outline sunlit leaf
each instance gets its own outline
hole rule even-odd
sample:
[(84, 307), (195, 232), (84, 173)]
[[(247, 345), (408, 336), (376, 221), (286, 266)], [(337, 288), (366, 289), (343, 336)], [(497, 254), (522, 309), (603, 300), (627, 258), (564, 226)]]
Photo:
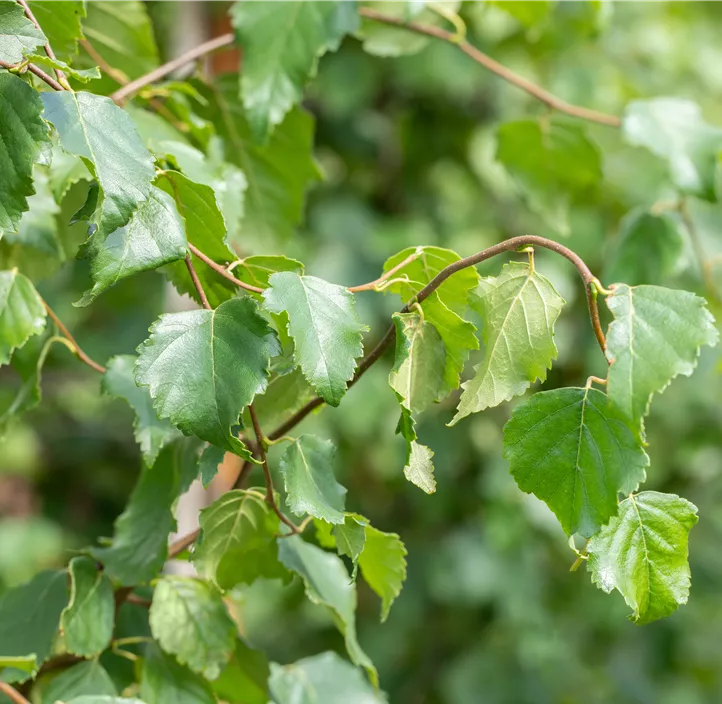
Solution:
[(22, 347), (30, 337), (40, 334), (44, 329), (46, 321), (46, 312), (42, 300), (29, 279), (15, 270), (0, 272), (0, 365), (8, 363), (15, 349)]

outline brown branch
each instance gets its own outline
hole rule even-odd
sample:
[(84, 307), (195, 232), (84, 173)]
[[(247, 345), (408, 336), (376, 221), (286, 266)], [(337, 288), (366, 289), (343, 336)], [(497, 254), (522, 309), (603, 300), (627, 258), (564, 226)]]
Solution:
[(190, 254), (186, 254), (185, 261), (186, 265), (195, 288), (201, 301), (203, 308), (210, 310), (213, 308), (210, 305), (204, 290), (193, 265)]
[[(61, 91), (66, 89), (48, 74), (38, 67), (33, 64), (28, 64), (27, 69), (40, 78), (55, 90)], [(4, 68), (10, 70), (18, 68), (21, 64), (13, 64), (0, 60), (0, 68)]]
[[(16, 0), (23, 8), (26, 16), (33, 24), (38, 31), (42, 32), (42, 29), (27, 3), (25, 0)], [(59, 82), (60, 90), (71, 89), (64, 74), (60, 69), (54, 69)], [(48, 41), (44, 46), (45, 53), (51, 60), (57, 60), (55, 55)]]
[(613, 127), (621, 127), (621, 120), (616, 116), (603, 113), (568, 103), (516, 73), (493, 59), (466, 41), (459, 41), (457, 34), (442, 29), (431, 25), (425, 25), (413, 22), (406, 22), (401, 19), (383, 14), (367, 7), (362, 7), (358, 9), (360, 15), (370, 20), (405, 29), (420, 34), (443, 40), (456, 46), (465, 54), (488, 70), (552, 108), (574, 117)]
[[(428, 284), (401, 309), (401, 313), (407, 313), (415, 303), (420, 303), (428, 297), (451, 276), (458, 271), (478, 264), (499, 254), (529, 246), (538, 246), (555, 252), (572, 262), (577, 269), (585, 285), (588, 307), (594, 333), (601, 350), (605, 353), (606, 343), (601, 326), (596, 299), (596, 292), (592, 289), (597, 280), (583, 260), (575, 253), (563, 245), (546, 238), (531, 235), (512, 238), (451, 264), (438, 273)], [(361, 361), (348, 387), (353, 386), (366, 371), (376, 362), (395, 339), (395, 327), (392, 323), (377, 346)], [(268, 436), (270, 440), (276, 440), (285, 435), (311, 412), (325, 402), (317, 396), (309, 402), (277, 428)]]
[(47, 303), (43, 299), (43, 303), (48, 315), (59, 329), (61, 333), (71, 344), (78, 359), (99, 373), (106, 373), (106, 368), (93, 360), (82, 350), (73, 336), (54, 312)]
[(351, 292), (357, 292), (369, 290), (374, 290), (378, 285), (391, 278), (397, 272), (420, 256), (420, 250), (417, 250), (391, 269), (375, 280), (365, 284), (347, 288)]
[(121, 88), (110, 96), (113, 101), (120, 104), (146, 86), (185, 66), (189, 63), (207, 54), (232, 44), (235, 39), (234, 34), (228, 33), (215, 38), (204, 43), (131, 82)]
[(31, 702), (27, 699), (17, 690), (9, 684), (4, 682), (0, 681), (0, 692), (4, 693), (14, 704), (31, 704)]
[(192, 244), (189, 241), (188, 246), (189, 250), (198, 258), (224, 278), (238, 286), (247, 290), (257, 293), (263, 293), (264, 289), (248, 284), (235, 277), (222, 266), (218, 264)]

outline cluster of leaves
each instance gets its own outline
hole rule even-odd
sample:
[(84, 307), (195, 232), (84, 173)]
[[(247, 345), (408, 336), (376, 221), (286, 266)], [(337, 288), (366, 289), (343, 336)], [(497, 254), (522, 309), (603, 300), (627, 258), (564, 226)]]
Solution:
[[(383, 620), (406, 579), (406, 550), (398, 535), (380, 530), (346, 507), (346, 489), (335, 480), (333, 443), (314, 435), (287, 436), (305, 402), (338, 406), (347, 390), (379, 355), (365, 353), (354, 291), (306, 274), (300, 261), (277, 255), (236, 257), (248, 240), (282, 246), (301, 219), (304, 191), (319, 175), (312, 156), (313, 120), (299, 104), (321, 56), (355, 32), (368, 52), (387, 55), (417, 51), (427, 39), (378, 23), (351, 2), (238, 3), (230, 10), (238, 44), (244, 49), (244, 72), (208, 83), (196, 78), (149, 88), (124, 109), (108, 96), (98, 69), (75, 59), (82, 32), (95, 39), (93, 6), (78, 2), (18, 4), (3, 0), (0, 9), (0, 127), (2, 134), (0, 202), (0, 364), (12, 363), (24, 383), (2, 427), (40, 402), (40, 373), (50, 346), (59, 341), (81, 355), (33, 285), (75, 253), (51, 222), (74, 183), (87, 183), (86, 203), (72, 218), (89, 226), (79, 255), (88, 259), (93, 285), (75, 305), (86, 306), (120, 281), (154, 269), (203, 307), (159, 317), (135, 355), (114, 356), (103, 370), (102, 391), (126, 400), (136, 414), (135, 432), (145, 466), (112, 538), (74, 558), (66, 570), (44, 572), (0, 597), (0, 681), (20, 684), (37, 678), (52, 655), (68, 655), (72, 664), (55, 679), (37, 679), (41, 701), (76, 703), (127, 701), (257, 702), (328, 701), (383, 702), (375, 667), (358, 642), (355, 619), (357, 572), (380, 598)], [(677, 376), (692, 374), (701, 345), (715, 345), (718, 336), (704, 300), (693, 294), (638, 282), (633, 275), (607, 288), (585, 278), (593, 303), (602, 294), (612, 317), (606, 336), (606, 393), (587, 385), (538, 392), (516, 407), (504, 431), (503, 453), (520, 488), (547, 503), (568, 536), (588, 540), (582, 553), (600, 589), (620, 592), (640, 624), (668, 615), (688, 599), (687, 540), (697, 509), (679, 496), (639, 490), (648, 468), (644, 423), (652, 399)], [(483, 278), (455, 252), (437, 247), (411, 247), (389, 258), (374, 289), (397, 295), (404, 304), (385, 340), (397, 342), (389, 384), (401, 407), (397, 431), (406, 445), (405, 477), (428, 494), (436, 490), (432, 451), (417, 438), (417, 417), (462, 387), (453, 423), (522, 395), (550, 369), (557, 355), (553, 332), (565, 302), (533, 261), (507, 263), (495, 277)], [(581, 125), (543, 117), (499, 126), (497, 159), (518, 183), (533, 211), (563, 235), (568, 203), (600, 180), (601, 156)], [(308, 600), (325, 608), (343, 638), (352, 665), (330, 652), (281, 666), (246, 644), (223, 596), (260, 578), (302, 581)], [(679, 194), (713, 199), (720, 134), (684, 101), (632, 102), (623, 121), (623, 138), (665, 159)], [(232, 489), (202, 511), (196, 545), (185, 553), (198, 577), (162, 576), (177, 498), (198, 478), (208, 485), (227, 451), (267, 469), (264, 489)], [(99, 659), (103, 652), (142, 642), (135, 686), (120, 694)], [(153, 588), (144, 626), (128, 638), (116, 638), (116, 606), (149, 587)], [(120, 22), (139, 48), (122, 82), (147, 72), (150, 28), (143, 12)], [(665, 216), (645, 212), (632, 221), (618, 247), (639, 250), (651, 231), (667, 232)], [(265, 451), (277, 441), (289, 442), (276, 467), (284, 485), (282, 506), (303, 522), (298, 527), (280, 511)], [(441, 24), (442, 17), (420, 3), (388, 7), (397, 19)], [(29, 66), (56, 71), (62, 90), (52, 90)], [(465, 363), (482, 342), (482, 357), (471, 378), (462, 382)], [(265, 436), (260, 429), (279, 417), (285, 420)], [(298, 534), (311, 522), (316, 543)], [(33, 267), (39, 253), (48, 258), (41, 271)], [(98, 90), (73, 89), (97, 79)], [(156, 94), (168, 98), (158, 111)], [(48, 43), (58, 54), (42, 54)]]

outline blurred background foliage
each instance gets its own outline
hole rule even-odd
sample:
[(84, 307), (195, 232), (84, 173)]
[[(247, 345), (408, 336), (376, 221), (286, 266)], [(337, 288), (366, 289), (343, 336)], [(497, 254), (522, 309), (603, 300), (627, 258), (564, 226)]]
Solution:
[[(394, 433), (399, 407), (386, 381), (390, 360), (379, 362), (337, 409), (326, 408), (299, 428), (335, 440), (339, 480), (349, 489), (348, 509), (365, 514), (378, 529), (397, 531), (408, 546), (408, 580), (386, 624), (379, 624), (378, 600), (359, 582), (359, 639), (379, 669), (383, 686), (393, 704), (568, 703), (700, 704), (722, 701), (722, 560), (722, 383), (719, 350), (704, 350), (696, 375), (678, 380), (654, 404), (647, 425), (651, 466), (647, 488), (682, 494), (699, 506), (700, 520), (690, 539), (693, 586), (689, 605), (667, 619), (641, 628), (630, 623), (620, 595), (605, 596), (582, 571), (567, 571), (574, 558), (559, 524), (541, 502), (518, 491), (501, 456), (501, 429), (511, 410), (509, 403), (447, 429), (456, 397), (427, 412), (419, 426), (419, 435), (435, 452), (438, 493), (427, 496), (403, 478), (404, 445)], [(669, 210), (654, 235), (667, 243), (658, 253), (643, 245), (617, 254), (636, 219), (676, 198), (664, 164), (645, 150), (624, 145), (618, 130), (554, 117), (554, 123), (583, 129), (600, 153), (601, 179), (578, 189), (532, 191), (495, 159), (500, 124), (545, 116), (546, 107), (487, 72), (445, 42), (423, 42), (415, 55), (381, 58), (364, 53), (359, 39), (347, 39), (338, 52), (324, 57), (304, 105), (315, 117), (315, 156), (324, 178), (309, 188), (302, 223), (290, 240), (247, 237), (241, 229), (234, 240), (241, 254), (284, 253), (304, 261), (308, 272), (348, 286), (375, 279), (387, 257), (410, 245), (448, 246), (465, 256), (507, 237), (530, 233), (560, 239), (584, 258), (607, 286), (618, 277), (694, 290), (713, 299), (722, 283), (722, 205), (689, 198), (688, 206), (703, 251), (706, 279), (678, 211)], [(722, 125), (722, 6), (718, 3), (539, 2), (465, 2), (460, 10), (471, 42), (504, 64), (573, 103), (619, 115), (633, 99), (675, 95), (698, 102), (708, 123)], [(55, 345), (43, 374), (43, 404), (8, 432), (0, 453), (0, 589), (19, 584), (42, 568), (65, 563), (74, 549), (109, 534), (136, 480), (140, 464), (129, 407), (99, 395), (99, 378)], [(84, 347), (96, 360), (134, 351), (159, 313), (182, 304), (155, 272), (127, 279), (86, 309), (71, 306), (90, 285), (87, 263), (72, 256), (83, 235), (82, 226), (66, 224), (84, 200), (87, 182), (72, 187), (53, 217), (68, 258), (39, 288)], [(225, 3), (90, 3), (85, 35), (101, 51), (103, 36), (115, 36), (121, 50), (102, 49), (103, 58), (133, 78), (172, 56), (203, 28), (208, 35), (225, 31)], [(300, 586), (267, 582), (237, 591), (237, 612), (250, 641), (282, 664), (343, 643), (324, 614), (304, 599)], [(540, 251), (537, 267), (552, 280), (569, 303), (556, 330), (560, 356), (545, 387), (582, 384), (589, 374), (602, 375), (605, 365), (586, 317), (583, 290), (570, 264)], [(399, 302), (392, 296), (364, 292), (357, 297), (361, 317), (371, 328), (366, 344), (377, 340)], [(137, 112), (139, 130), (150, 141), (174, 138), (153, 114)], [(197, 116), (191, 142), (212, 150), (213, 126)], [(0, 409), (11, 403), (16, 385), (12, 369), (1, 370)], [(169, 88), (171, 110), (187, 115), (193, 100)], [(234, 66), (228, 54), (213, 60), (210, 72)], [(110, 92), (118, 86), (108, 77), (92, 90)], [(240, 207), (241, 192), (230, 188), (228, 207)], [(495, 260), (482, 266), (482, 273), (496, 273), (503, 262)], [(5, 257), (13, 257), (12, 243), (3, 243)]]

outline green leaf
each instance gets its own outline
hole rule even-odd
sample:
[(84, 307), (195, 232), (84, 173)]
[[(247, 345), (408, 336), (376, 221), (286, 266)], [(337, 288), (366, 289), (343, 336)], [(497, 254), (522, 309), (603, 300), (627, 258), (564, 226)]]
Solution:
[[(49, 184), (56, 202), (61, 203), (72, 186), (82, 180), (91, 181), (91, 175), (81, 159), (75, 155), (71, 155), (55, 143), (52, 151), (52, 159), (49, 170)], [(57, 2), (64, 2), (67, 0), (57, 0)]]
[(198, 443), (193, 439), (182, 439), (162, 450), (153, 466), (143, 468), (137, 484), (124, 511), (116, 521), (113, 541), (109, 547), (96, 547), (90, 551), (93, 557), (103, 563), (106, 574), (123, 585), (134, 585), (154, 579), (166, 560), (168, 537), (176, 525), (171, 508), (175, 501), (197, 475), (197, 455)]
[(286, 502), (291, 512), (297, 516), (309, 515), (333, 523), (344, 523), (344, 514), (346, 489), (335, 480), (333, 465), (336, 448), (331, 441), (324, 440), (312, 435), (302, 435), (289, 445), (281, 459), (279, 466), (284, 479), (287, 495)]
[(295, 369), (289, 373), (277, 375), (270, 380), (265, 395), (256, 398), (254, 405), (261, 427), (272, 429), (279, 425), (314, 397), (314, 392), (299, 369)]
[(36, 65), (42, 66), (48, 69), (59, 70), (71, 77), (83, 83), (86, 83), (92, 80), (101, 78), (100, 70), (97, 66), (86, 69), (76, 69), (69, 65), (64, 61), (55, 58), (51, 58), (44, 54), (31, 54), (25, 59)]
[(0, 272), (0, 365), (7, 364), (10, 360), (14, 350), (21, 347), (34, 335), (38, 335), (44, 330), (46, 321), (46, 311), (42, 300), (29, 279), (14, 270)]
[(295, 104), (301, 101), (306, 83), (316, 74), (319, 59), (327, 50), (336, 51), (344, 35), (357, 29), (359, 21), (355, 2), (308, 2), (304, 0), (290, 0), (273, 4), (237, 2), (230, 11), (237, 40), (243, 51), (244, 65), (241, 77), (241, 91), (250, 127), (255, 138), (262, 142)]
[(174, 576), (165, 576), (158, 580), (149, 614), (151, 632), (165, 652), (176, 656), (179, 663), (210, 680), (216, 679), (234, 651), (236, 640), (236, 626), (229, 616), (219, 591), (208, 582), (197, 579)]
[[(50, 143), (47, 125), (41, 116), (43, 105), (39, 94), (20, 78), (7, 72), (0, 72), (0, 135), (4, 147), (0, 153), (0, 174), (0, 237), (6, 232), (15, 231), (20, 222), (21, 214), (28, 209), (27, 198), (34, 193), (32, 173), (33, 164), (40, 161), (44, 151), (50, 150)], [(10, 5), (23, 14), (22, 8), (14, 3), (2, 2), (0, 6), (0, 14), (5, 6)]]
[(95, 561), (87, 557), (79, 556), (70, 561), (69, 568), (71, 583), (70, 602), (62, 614), (61, 623), (65, 639), (65, 647), (70, 653), (84, 657), (94, 657), (107, 648), (110, 643), (113, 634), (115, 610), (115, 603), (112, 583), (104, 572), (98, 571)]
[(78, 47), (78, 40), (83, 37), (81, 21), (86, 15), (85, 2), (81, 0), (30, 0), (28, 4), (39, 24), (43, 29), (48, 41), (56, 55), (67, 60), (77, 53)]
[(42, 97), (45, 107), (45, 117), (58, 131), (61, 146), (70, 153), (81, 157), (98, 181), (101, 191), (96, 219), (96, 223), (103, 234), (108, 234), (128, 224), (133, 214), (149, 196), (154, 175), (153, 158), (142, 143), (128, 115), (108, 98), (86, 92), (61, 91), (43, 93)]
[(491, 0), (491, 4), (503, 10), (514, 18), (526, 27), (533, 27), (536, 25), (544, 24), (549, 17), (554, 3), (544, 0), (517, 0), (510, 2), (507, 0)]
[(216, 704), (216, 699), (210, 685), (205, 679), (180, 664), (170, 655), (165, 654), (155, 643), (150, 643), (146, 648), (142, 664), (140, 694), (146, 704)]
[(85, 695), (77, 697), (62, 703), (63, 704), (145, 704), (145, 703), (135, 698), (128, 698), (93, 694), (95, 695)]
[(394, 313), (393, 320), (396, 330), (396, 343), (394, 367), (389, 374), (389, 384), (399, 397), (402, 405), (413, 413), (418, 414), (445, 396), (448, 392), (443, 375), (446, 361), (446, 348), (437, 330), (432, 324), (428, 323), (417, 313)]
[(113, 697), (117, 695), (117, 690), (110, 677), (98, 660), (94, 659), (80, 662), (68, 668), (50, 682), (42, 693), (42, 704), (54, 704), (59, 701), (65, 702), (86, 695), (103, 695)]
[[(53, 641), (58, 631), (61, 614), (68, 601), (67, 571), (42, 571), (29, 582), (6, 591), (0, 597), (0, 660), (11, 657), (35, 655), (37, 666), (42, 665), (50, 654)], [(27, 680), (29, 676), (26, 663), (19, 668), (6, 667), (0, 674), (0, 680), (7, 682), (21, 682)]]
[(355, 371), (357, 358), (363, 353), (362, 332), (367, 329), (359, 320), (355, 308), (354, 296), (346, 288), (329, 283), (316, 277), (300, 276), (291, 272), (279, 272), (269, 277), (270, 287), (264, 292), (265, 308), (274, 313), (287, 312), (289, 317), (288, 330), (295, 343), (294, 358), (309, 382), (329, 405), (338, 406)]
[(406, 462), (403, 472), (407, 480), (421, 489), (428, 494), (436, 493), (436, 481), (434, 475), (434, 467), (432, 459), (435, 454), (431, 449), (424, 445), (412, 440), (407, 445), (407, 451)]
[(587, 548), (589, 554), (588, 567), (597, 586), (608, 593), (617, 588), (633, 611), (630, 619), (642, 624), (670, 615), (682, 604), (687, 602), (690, 586), (690, 572), (688, 562), (688, 539), (690, 530), (697, 522), (697, 507), (676, 495), (647, 491), (636, 495), (631, 495), (619, 504), (619, 514), (591, 540)]
[(203, 451), (200, 457), (199, 464), (199, 475), (205, 489), (207, 488), (217, 473), (220, 465), (223, 461), (226, 453), (224, 449), (209, 444)]
[[(161, 316), (151, 327), (151, 337), (138, 348), (139, 358), (136, 367), (136, 382), (148, 387), (159, 417), (168, 418), (186, 434), (191, 434), (250, 460), (250, 454), (243, 444), (231, 434), (231, 428), (237, 424), (243, 408), (252, 402), (255, 395), (265, 391), (270, 360), (278, 351), (278, 344), (274, 333), (258, 312), (254, 302), (248, 298), (228, 300), (214, 310), (197, 310)], [(182, 389), (177, 383), (179, 376), (185, 380)], [(193, 404), (188, 405), (188, 398), (193, 398)]]
[(648, 413), (652, 395), (661, 391), (679, 374), (689, 376), (694, 370), (701, 345), (715, 346), (718, 337), (713, 318), (707, 309), (705, 300), (688, 292), (653, 286), (630, 287), (625, 284), (616, 284), (606, 302), (614, 317), (608, 329), (606, 352), (610, 365), (608, 380), (609, 399), (620, 409), (639, 438), (643, 438), (643, 417)]
[(369, 527), (368, 521), (364, 517), (357, 514), (350, 513), (345, 515), (345, 522), (333, 526), (333, 535), (335, 539), (335, 546), (339, 555), (349, 557), (354, 565), (356, 566), (366, 544), (366, 531)]
[(284, 271), (293, 272), (302, 277), (304, 270), (304, 266), (301, 262), (284, 256), (272, 255), (254, 255), (242, 259), (233, 271), (234, 275), (245, 283), (262, 288), (268, 288), (270, 276), (275, 273)]
[(207, 508), (201, 510), (199, 520), (201, 532), (191, 558), (200, 576), (213, 580), (221, 589), (227, 590), (241, 583), (252, 584), (258, 577), (274, 578), (287, 576), (279, 563), (276, 537), (279, 531), (279, 519), (269, 508), (262, 495), (254, 491), (234, 490), (226, 493)]
[(326, 704), (386, 704), (386, 699), (367, 682), (359, 670), (332, 652), (327, 652), (284, 666), (272, 663), (269, 684), (274, 704), (315, 704), (319, 702)]
[(102, 381), (102, 390), (109, 395), (125, 399), (135, 413), (133, 428), (136, 441), (140, 446), (144, 461), (147, 466), (152, 466), (162, 448), (180, 437), (180, 433), (167, 419), (159, 420), (152, 405), (152, 400), (146, 388), (137, 386), (134, 377), (134, 367), (138, 357), (131, 355), (121, 355), (112, 358), (108, 363), (106, 372)]
[(81, 306), (89, 305), (98, 295), (125, 278), (141, 272), (155, 269), (163, 265), (185, 258), (187, 247), (184, 224), (176, 208), (173, 198), (158, 188), (152, 187), (148, 197), (133, 214), (128, 224), (105, 235), (101, 229), (92, 235), (86, 246), (86, 254), (91, 260), (90, 268), (94, 286), (74, 305)]
[(36, 48), (44, 45), (47, 40), (42, 31), (38, 30), (32, 22), (25, 15), (23, 8), (15, 2), (1, 1), (0, 6), (0, 60), (11, 64), (15, 64), (21, 61), (26, 53), (32, 53)]
[(13, 674), (22, 673), (26, 674), (29, 678), (34, 678), (38, 670), (38, 666), (35, 654), (25, 656), (0, 656), (0, 681), (4, 681), (3, 676), (6, 670), (13, 672)]
[(659, 284), (667, 278), (678, 268), (684, 248), (684, 238), (674, 219), (666, 214), (654, 214), (643, 209), (635, 209), (624, 218), (612, 253), (605, 268), (604, 279), (608, 281), (623, 281), (629, 285), (650, 284)]
[[(158, 186), (174, 197), (178, 210), (184, 221), (187, 240), (218, 264), (224, 266), (235, 260), (236, 256), (226, 243), (226, 226), (223, 215), (219, 210), (214, 190), (209, 186), (193, 182), (181, 173), (173, 171), (164, 171), (158, 182)], [(237, 288), (203, 263), (196, 260), (196, 270), (211, 306), (215, 307), (235, 296)], [(191, 279), (185, 262), (178, 262), (166, 268), (170, 279), (180, 292), (188, 294), (200, 303), (197, 291)]]
[(565, 388), (535, 394), (515, 409), (504, 429), (504, 455), (510, 462), (511, 472), (522, 491), (534, 494), (549, 506), (568, 535), (577, 534), (587, 538), (593, 535), (617, 513), (617, 493), (628, 494), (644, 481), (649, 459), (625, 423), (602, 392), (591, 388)]
[(311, 602), (325, 606), (331, 611), (336, 626), (344, 637), (347, 650), (352, 662), (365, 668), (375, 686), (379, 683), (376, 670), (366, 654), (361, 648), (357, 639), (355, 619), (356, 603), (356, 593), (355, 586), (349, 579), (348, 573), (340, 558), (304, 541), (298, 535), (287, 538), (279, 538), (279, 559), (287, 568), (300, 576), (304, 582), (306, 594)]
[(497, 135), (498, 141), (496, 158), (517, 181), (528, 199), (530, 209), (542, 216), (547, 223), (563, 235), (569, 234), (567, 212), (570, 198), (595, 186), (602, 179), (601, 156), (596, 146), (588, 139), (585, 129), (575, 124), (559, 123), (543, 119), (518, 121), (502, 124), (498, 129)]
[(694, 102), (678, 98), (657, 98), (651, 100), (630, 102), (626, 107), (622, 128), (626, 141), (632, 145), (644, 147), (667, 162), (672, 180), (675, 186), (685, 193), (703, 198), (711, 201), (715, 200), (715, 174), (719, 154), (722, 149), (722, 129), (710, 125), (703, 120), (700, 107)]
[(512, 262), (505, 265), (499, 277), (484, 279), (479, 287), (478, 308), (483, 321), (484, 358), (476, 368), (474, 378), (462, 384), (463, 390), (456, 415), (450, 425), (471, 414), (499, 404), (525, 392), (537, 379), (544, 381), (552, 362), (557, 356), (557, 349), (554, 343), (554, 326), (565, 302), (547, 279), (526, 264)]
[(221, 700), (230, 704), (268, 704), (269, 700), (268, 686), (269, 672), (269, 665), (265, 655), (262, 651), (250, 649), (240, 637), (236, 642), (236, 649), (230, 661), (217, 680), (213, 681), (213, 688)]
[(381, 618), (382, 622), (386, 620), (393, 602), (400, 593), (406, 577), (406, 558), (407, 550), (397, 534), (383, 532), (367, 524), (365, 531), (365, 545), (358, 562), (364, 579), (369, 585), (382, 599)]

